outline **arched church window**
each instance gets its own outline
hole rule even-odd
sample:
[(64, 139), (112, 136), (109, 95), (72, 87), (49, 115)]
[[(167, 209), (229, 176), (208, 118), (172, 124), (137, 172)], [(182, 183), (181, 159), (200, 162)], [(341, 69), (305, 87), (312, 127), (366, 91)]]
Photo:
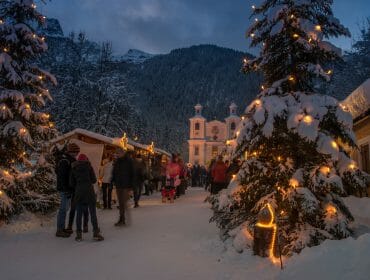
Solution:
[(200, 130), (200, 124), (199, 123), (195, 123), (195, 130)]
[(199, 156), (199, 146), (195, 146), (194, 149), (194, 154), (195, 156)]
[(231, 131), (232, 130), (235, 130), (236, 129), (236, 125), (235, 122), (232, 122), (230, 126)]

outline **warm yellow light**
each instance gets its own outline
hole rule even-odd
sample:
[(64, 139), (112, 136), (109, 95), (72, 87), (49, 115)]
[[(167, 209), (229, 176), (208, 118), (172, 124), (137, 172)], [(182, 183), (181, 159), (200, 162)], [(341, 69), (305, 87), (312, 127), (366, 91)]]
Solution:
[(240, 131), (237, 131), (236, 134), (237, 138), (240, 134)]
[(312, 38), (309, 38), (308, 41), (310, 44), (312, 42)]
[(321, 26), (320, 25), (316, 25), (315, 28), (316, 31), (321, 31)]
[(5, 52), (8, 52), (8, 48), (3, 48), (4, 53)]
[(21, 135), (22, 134), (26, 133), (26, 129), (25, 128), (21, 128), (20, 131)]
[(341, 107), (343, 111), (347, 111), (349, 109), (344, 105), (340, 104), (340, 108)]
[(45, 37), (42, 37), (41, 40), (44, 41), (45, 41)]
[[(261, 104), (261, 100), (257, 99), (254, 101), (255, 105), (260, 106)], [(262, 87), (263, 87), (263, 86), (262, 85)]]
[(252, 154), (253, 156), (257, 156), (257, 152), (255, 150)]
[(33, 34), (32, 37), (35, 38), (36, 38), (36, 34)]
[(289, 82), (290, 81), (294, 81), (295, 80), (294, 75), (293, 77), (292, 75), (288, 77)]
[(3, 194), (3, 191), (1, 189), (0, 191), (0, 196), (4, 195)]
[(326, 74), (330, 75), (334, 72), (332, 70), (328, 70), (326, 73)]
[(351, 162), (348, 166), (349, 169), (354, 170), (356, 168), (356, 164), (352, 162), (352, 164)]
[(227, 140), (226, 143), (226, 145), (230, 145), (230, 140)]
[(243, 116), (240, 118), (243, 120), (246, 118)]
[(2, 172), (6, 175), (9, 175), (9, 171), (5, 170)]
[(308, 115), (306, 115), (303, 119), (304, 123), (309, 124), (311, 124), (313, 120), (312, 116)]
[(50, 115), (49, 114), (45, 114), (45, 117), (49, 119), (50, 117)]
[(294, 188), (297, 188), (299, 185), (299, 181), (297, 179), (293, 178), (292, 177), (289, 181), (289, 185)]
[(282, 159), (281, 155), (280, 157), (279, 155), (277, 158), (278, 161), (281, 161)]
[(232, 179), (235, 179), (236, 178), (236, 174), (233, 174), (232, 177)]
[(261, 88), (263, 91), (265, 89), (264, 85), (262, 85)]
[(41, 80), (44, 78), (40, 75), (39, 77), (38, 75), (38, 79)]
[(49, 123), (49, 127), (52, 128), (54, 127), (54, 123)]
[(254, 35), (256, 34), (252, 33), (250, 35), (252, 38), (256, 36)]
[(4, 104), (2, 107), (2, 110), (6, 110), (6, 106)]
[(324, 166), (320, 168), (320, 171), (324, 174), (326, 175), (330, 173), (331, 170), (330, 167)]
[(25, 104), (26, 109), (30, 109), (30, 105), (29, 104)]
[(244, 65), (245, 64), (249, 63), (248, 62), (248, 61), (245, 57), (243, 60)]
[(283, 210), (281, 210), (280, 214), (283, 215), (285, 214), (285, 211)]
[(3, 20), (0, 20), (0, 24), (3, 24)]
[(295, 17), (293, 14), (289, 17), (292, 19)]
[(293, 38), (298, 38), (299, 36), (299, 35), (295, 33), (294, 35), (293, 33)]
[(329, 214), (333, 215), (337, 213), (337, 211), (336, 207), (332, 206), (334, 205), (329, 204), (326, 208), (326, 210)]
[(269, 256), (270, 260), (274, 263), (278, 263), (279, 261), (279, 259), (274, 256), (274, 250), (276, 239), (277, 226), (274, 222), (275, 216), (274, 218), (274, 213), (270, 204), (269, 203), (266, 205), (270, 213), (271, 219), (268, 223), (256, 223), (257, 228), (258, 227), (265, 228), (273, 228), (272, 239), (269, 250)]
[(337, 143), (334, 141), (333, 142), (332, 140), (331, 145), (334, 149), (337, 149), (338, 147)]

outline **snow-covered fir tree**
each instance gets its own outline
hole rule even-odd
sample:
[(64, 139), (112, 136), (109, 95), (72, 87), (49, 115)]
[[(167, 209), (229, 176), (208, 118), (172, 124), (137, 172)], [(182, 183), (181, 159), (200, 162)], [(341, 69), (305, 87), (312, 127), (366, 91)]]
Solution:
[(54, 76), (37, 66), (35, 62), (39, 55), (47, 51), (47, 46), (44, 38), (35, 33), (34, 27), (38, 24), (43, 24), (45, 17), (37, 11), (35, 2), (31, 0), (5, 0), (0, 2), (0, 149), (0, 219), (7, 219), (11, 214), (19, 212), (25, 208), (30, 210), (45, 211), (55, 205), (55, 198), (52, 194), (51, 184), (53, 180), (52, 167), (42, 154), (42, 144), (56, 133), (49, 113), (42, 111), (45, 103), (52, 98), (47, 88), (49, 84), (57, 84)]
[[(266, 0), (259, 7), (253, 6), (253, 23), (248, 31), (252, 47), (261, 47), (261, 53), (256, 59), (244, 59), (244, 72), (262, 71), (265, 77), (259, 96), (245, 109), (245, 117), (238, 129), (234, 157), (242, 159), (243, 163), (235, 179), (214, 203), (215, 213), (212, 219), (222, 228), (225, 237), (235, 236), (234, 245), (239, 243), (241, 235), (253, 236), (255, 226), (258, 221), (258, 215), (268, 209), (272, 210), (270, 224), (277, 224), (279, 245), (283, 255), (290, 255), (294, 252), (300, 252), (304, 247), (317, 245), (326, 239), (341, 239), (349, 236), (351, 232), (349, 224), (354, 219), (340, 197), (354, 193), (365, 186), (363, 174), (350, 158), (351, 149), (356, 148), (355, 136), (352, 130), (352, 116), (332, 97), (315, 93), (315, 81), (320, 78), (328, 82), (333, 73), (331, 69), (324, 68), (332, 62), (340, 58), (338, 50), (331, 44), (323, 40), (332, 36), (350, 36), (349, 32), (333, 15), (331, 7), (333, 0)], [(277, 255), (277, 249), (273, 248), (270, 254)]]

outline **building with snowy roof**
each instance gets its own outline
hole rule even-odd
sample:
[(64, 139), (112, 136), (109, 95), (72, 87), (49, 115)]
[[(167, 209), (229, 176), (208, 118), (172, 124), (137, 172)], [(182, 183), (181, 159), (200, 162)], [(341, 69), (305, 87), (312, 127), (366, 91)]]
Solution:
[(370, 108), (370, 77), (361, 85), (348, 96), (345, 100), (341, 102), (341, 105), (351, 113), (353, 118), (353, 129), (355, 133), (359, 150), (355, 151), (352, 156), (354, 160), (358, 163), (360, 168), (365, 172), (370, 173)]
[(198, 104), (195, 107), (195, 115), (190, 120), (190, 130), (188, 143), (189, 147), (189, 163), (193, 164), (197, 163), (201, 165), (208, 165), (211, 160), (222, 154), (222, 153), (226, 148), (226, 142), (231, 139), (235, 138), (236, 129), (240, 121), (240, 118), (237, 114), (237, 105), (233, 103), (229, 106), (230, 113), (224, 122), (217, 120), (207, 121), (207, 119), (202, 116), (202, 105)]

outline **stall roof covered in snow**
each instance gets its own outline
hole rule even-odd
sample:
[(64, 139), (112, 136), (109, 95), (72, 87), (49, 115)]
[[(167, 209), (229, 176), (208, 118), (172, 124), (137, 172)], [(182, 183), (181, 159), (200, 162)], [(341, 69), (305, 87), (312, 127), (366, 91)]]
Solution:
[[(122, 147), (121, 142), (121, 138), (113, 138), (109, 137), (80, 128), (78, 128), (49, 141), (53, 144), (66, 139), (76, 134), (78, 134), (86, 136), (97, 140), (107, 144), (119, 147)], [(149, 145), (141, 144), (134, 141), (130, 139), (128, 139), (128, 148), (130, 149), (134, 149), (134, 147), (147, 150), (149, 147)], [(154, 148), (154, 152), (166, 155), (170, 157), (172, 155), (171, 154), (163, 150), (158, 148)]]
[[(56, 138), (51, 140), (50, 143), (56, 143), (60, 141), (64, 140), (76, 134), (78, 134), (86, 136), (97, 140), (110, 145), (121, 147), (119, 140), (120, 138), (112, 138), (96, 133), (84, 129), (78, 128), (71, 131)], [(133, 149), (132, 145), (129, 142), (130, 147), (129, 148)]]
[(345, 100), (340, 103), (347, 108), (352, 115), (353, 119), (356, 119), (364, 115), (369, 111), (370, 107), (370, 78), (369, 78), (361, 85), (348, 96)]

